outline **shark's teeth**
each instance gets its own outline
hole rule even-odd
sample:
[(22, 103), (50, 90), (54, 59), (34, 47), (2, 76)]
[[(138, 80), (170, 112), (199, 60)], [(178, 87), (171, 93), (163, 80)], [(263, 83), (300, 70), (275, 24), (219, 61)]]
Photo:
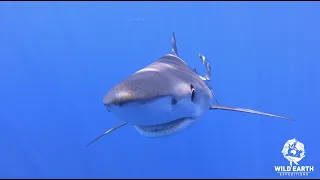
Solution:
[(194, 118), (189, 117), (187, 118), (181, 118), (177, 120), (172, 121), (167, 123), (156, 125), (147, 126), (143, 125), (136, 125), (134, 126), (140, 134), (150, 137), (157, 137), (162, 136), (169, 135), (176, 132), (181, 130), (185, 128), (191, 124), (193, 121), (194, 123)]

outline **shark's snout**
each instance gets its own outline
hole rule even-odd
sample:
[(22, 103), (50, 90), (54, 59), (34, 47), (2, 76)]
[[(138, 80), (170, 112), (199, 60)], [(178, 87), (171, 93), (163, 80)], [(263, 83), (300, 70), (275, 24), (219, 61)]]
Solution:
[(165, 75), (158, 73), (154, 71), (148, 71), (144, 70), (134, 74), (125, 80), (110, 89), (108, 93), (104, 96), (103, 103), (108, 106), (109, 105), (114, 105), (121, 106), (132, 102), (136, 102), (143, 103), (152, 100), (161, 96), (166, 96), (174, 93), (171, 88), (174, 83), (168, 79)]
[(116, 88), (113, 88), (104, 96), (103, 101), (104, 105), (109, 106), (121, 106), (123, 104), (128, 103), (135, 100), (136, 99), (132, 96), (132, 92), (128, 89), (121, 89), (114, 87)]
[(140, 87), (135, 84), (128, 83), (124, 82), (119, 84), (114, 87), (105, 95), (103, 99), (103, 103), (107, 106), (120, 106), (133, 102), (139, 102), (143, 103), (143, 101), (147, 101), (153, 98), (152, 93), (149, 89), (144, 87)]

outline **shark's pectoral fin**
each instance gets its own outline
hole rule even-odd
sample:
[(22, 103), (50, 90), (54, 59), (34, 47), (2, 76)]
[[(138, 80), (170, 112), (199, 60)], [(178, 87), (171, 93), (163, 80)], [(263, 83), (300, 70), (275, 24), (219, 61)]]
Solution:
[(105, 135), (121, 127), (126, 124), (128, 123), (124, 122), (108, 130), (99, 136), (97, 137), (86, 146), (89, 146), (96, 141), (101, 138)]
[(249, 113), (262, 115), (275, 117), (284, 119), (291, 120), (290, 118), (285, 117), (272, 114), (259, 111), (249, 109), (241, 108), (228, 107), (228, 106), (217, 105), (215, 104), (216, 105), (211, 105), (210, 109), (214, 109), (227, 110), (233, 111), (244, 112)]

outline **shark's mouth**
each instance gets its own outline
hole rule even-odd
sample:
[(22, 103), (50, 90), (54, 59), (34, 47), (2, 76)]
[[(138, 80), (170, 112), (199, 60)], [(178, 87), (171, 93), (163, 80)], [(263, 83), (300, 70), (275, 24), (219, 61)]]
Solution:
[(136, 125), (134, 126), (138, 132), (145, 136), (152, 137), (157, 137), (162, 136), (169, 135), (173, 133), (177, 132), (185, 128), (191, 124), (195, 121), (195, 118), (193, 117), (183, 117), (185, 118), (180, 118), (176, 120), (171, 121), (166, 123), (155, 125)]

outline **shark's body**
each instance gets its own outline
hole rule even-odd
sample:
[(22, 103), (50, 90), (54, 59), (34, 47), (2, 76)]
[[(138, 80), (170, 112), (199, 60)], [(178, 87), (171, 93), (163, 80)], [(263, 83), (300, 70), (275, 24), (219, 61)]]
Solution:
[(94, 140), (93, 142), (108, 133), (126, 124), (132, 125), (143, 135), (151, 137), (157, 137), (171, 134), (186, 128), (198, 120), (200, 117), (211, 109), (217, 109), (238, 111), (277, 117), (282, 118), (286, 118), (280, 116), (248, 109), (227, 107), (216, 104), (212, 104), (214, 97), (213, 93), (210, 87), (211, 73), (210, 65), (204, 56), (200, 54), (199, 55), (207, 70), (206, 76), (200, 76), (196, 71), (192, 69), (178, 56), (176, 42), (174, 32), (172, 38), (172, 53), (165, 55), (153, 63), (138, 71), (133, 74), (126, 79), (115, 86), (105, 95), (103, 101), (109, 111), (115, 114), (118, 118), (124, 122), (117, 126), (109, 130)]

